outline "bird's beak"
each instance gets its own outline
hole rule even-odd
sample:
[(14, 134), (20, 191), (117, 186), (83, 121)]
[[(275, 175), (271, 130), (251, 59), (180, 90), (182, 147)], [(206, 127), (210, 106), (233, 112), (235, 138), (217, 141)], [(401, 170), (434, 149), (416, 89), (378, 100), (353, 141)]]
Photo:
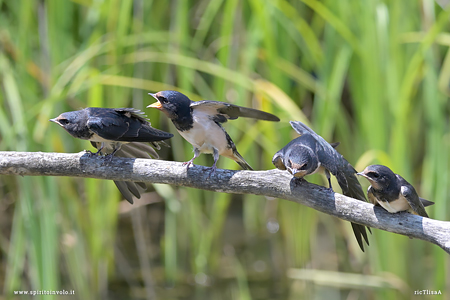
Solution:
[(304, 177), (304, 172), (303, 172), (300, 170), (288, 167), (287, 168), (287, 169), (293, 176), (297, 178), (301, 178)]
[(53, 122), (61, 126), (62, 126), (58, 119), (59, 118), (55, 118), (48, 120), (52, 122)]
[(366, 178), (369, 179), (369, 177), (363, 172), (358, 172), (360, 173), (355, 173), (358, 175)]
[(158, 99), (157, 99), (156, 94), (151, 93), (147, 93), (156, 99), (156, 100), (158, 101), (152, 104), (147, 106), (147, 108), (155, 108), (160, 110), (161, 108), (162, 110), (162, 106)]

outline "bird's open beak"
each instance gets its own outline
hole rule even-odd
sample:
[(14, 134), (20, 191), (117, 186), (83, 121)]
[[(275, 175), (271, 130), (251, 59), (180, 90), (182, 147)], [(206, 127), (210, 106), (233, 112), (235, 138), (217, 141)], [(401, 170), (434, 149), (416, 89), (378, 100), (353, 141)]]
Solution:
[(158, 99), (157, 99), (156, 94), (151, 93), (147, 93), (156, 99), (156, 100), (158, 101), (152, 104), (147, 106), (147, 108), (151, 108), (162, 109), (162, 106)]

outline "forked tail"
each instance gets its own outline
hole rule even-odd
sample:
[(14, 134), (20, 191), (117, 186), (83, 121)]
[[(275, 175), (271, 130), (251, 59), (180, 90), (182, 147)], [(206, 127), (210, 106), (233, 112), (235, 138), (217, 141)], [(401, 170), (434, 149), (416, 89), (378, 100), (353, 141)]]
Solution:
[(233, 159), (245, 170), (253, 170), (253, 169), (245, 160), (237, 151), (238, 150), (234, 150), (233, 153)]

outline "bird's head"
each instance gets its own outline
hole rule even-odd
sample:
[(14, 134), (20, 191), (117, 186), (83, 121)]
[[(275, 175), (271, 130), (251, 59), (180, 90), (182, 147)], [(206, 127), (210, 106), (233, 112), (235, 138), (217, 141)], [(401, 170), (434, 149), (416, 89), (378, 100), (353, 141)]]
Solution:
[(396, 178), (395, 174), (388, 167), (381, 165), (371, 165), (367, 167), (363, 171), (356, 174), (364, 177), (369, 181), (373, 188), (377, 190), (381, 190), (385, 189), (389, 186), (391, 182), (395, 182)]
[(168, 91), (161, 91), (154, 94), (152, 93), (148, 93), (158, 101), (146, 107), (149, 108), (155, 108), (163, 112), (171, 119), (175, 119), (183, 116), (181, 114), (190, 113), (190, 108), (191, 100), (185, 95), (176, 91), (166, 90)]
[(288, 152), (286, 156), (286, 168), (293, 176), (298, 178), (302, 178), (307, 175), (312, 173), (318, 168), (319, 164), (318, 158), (309, 147), (297, 147), (292, 151)]
[(72, 112), (67, 112), (60, 114), (58, 117), (48, 120), (55, 123), (59, 125), (63, 128), (70, 134), (75, 137), (79, 138), (80, 137), (76, 134), (81, 130), (80, 125), (81, 125), (80, 118), (81, 120), (80, 115), (81, 115), (80, 111), (70, 111)]

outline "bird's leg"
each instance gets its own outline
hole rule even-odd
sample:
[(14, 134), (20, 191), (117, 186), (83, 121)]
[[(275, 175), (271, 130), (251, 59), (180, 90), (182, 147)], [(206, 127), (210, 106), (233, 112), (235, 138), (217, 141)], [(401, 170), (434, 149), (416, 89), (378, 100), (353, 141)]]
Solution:
[[(120, 150), (122, 144), (120, 143), (115, 143), (114, 145), (113, 143), (113, 148), (114, 148), (112, 152), (104, 156), (104, 161), (105, 163), (109, 163), (113, 160), (112, 159), (116, 152)], [(102, 147), (103, 149), (103, 146)]]
[(86, 150), (87, 153), (88, 151), (89, 156), (98, 156), (102, 154), (100, 153), (104, 147), (106, 145), (102, 142), (100, 145), (100, 148), (97, 148), (97, 152), (95, 152), (95, 153), (89, 150)]
[(97, 149), (99, 150), (94, 154), (99, 155), (101, 155), (101, 153), (100, 153), (104, 147), (105, 145), (105, 144), (103, 141), (100, 146), (101, 147)]
[(330, 173), (326, 168), (325, 170), (325, 174), (327, 178), (329, 184), (329, 188), (332, 192), (333, 190), (331, 182), (331, 177)]
[(190, 160), (187, 162), (185, 162), (181, 165), (185, 166), (185, 165), (187, 166), (186, 169), (189, 169), (190, 165), (194, 165), (193, 162), (200, 154), (200, 153), (199, 149), (194, 147), (194, 157)]
[(209, 178), (212, 176), (210, 175), (214, 175), (216, 171), (217, 167), (216, 165), (219, 158), (219, 153), (217, 149), (215, 148), (213, 148), (213, 154), (214, 162), (212, 167), (208, 168), (210, 171), (210, 173), (208, 177)]

